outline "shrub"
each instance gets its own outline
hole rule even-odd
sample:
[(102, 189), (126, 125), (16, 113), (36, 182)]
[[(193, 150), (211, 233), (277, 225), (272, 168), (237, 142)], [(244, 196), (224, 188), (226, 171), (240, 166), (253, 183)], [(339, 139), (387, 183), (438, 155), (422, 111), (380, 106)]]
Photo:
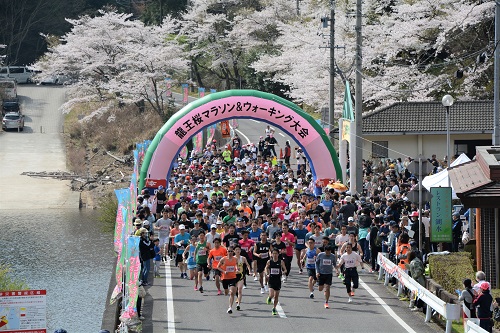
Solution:
[(462, 252), (458, 253), (452, 253), (448, 255), (434, 255), (429, 257), (429, 262), (430, 276), (449, 293), (454, 294), (456, 289), (463, 289), (463, 281), (465, 278), (475, 279), (475, 272), (472, 259), (471, 254), (467, 252)]
[(116, 221), (116, 217), (118, 205), (118, 202), (113, 192), (101, 198), (99, 202), (99, 215), (98, 219), (101, 223), (101, 228), (103, 232), (110, 232), (114, 231)]
[(13, 290), (24, 290), (29, 289), (27, 285), (24, 281), (17, 278), (15, 278), (11, 276), (12, 272), (10, 267), (8, 265), (0, 264), (0, 290), (4, 291)]

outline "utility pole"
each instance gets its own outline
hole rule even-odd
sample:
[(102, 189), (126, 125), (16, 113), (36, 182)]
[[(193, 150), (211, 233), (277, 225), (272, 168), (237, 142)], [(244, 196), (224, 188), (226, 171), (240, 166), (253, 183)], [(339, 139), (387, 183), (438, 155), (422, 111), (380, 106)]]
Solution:
[(493, 128), (492, 145), (500, 145), (500, 107), (499, 103), (500, 97), (500, 84), (499, 80), (500, 72), (500, 52), (499, 48), (500, 36), (500, 4), (498, 0), (497, 0), (495, 10), (495, 40), (494, 63), (494, 115), (493, 119), (494, 121)]
[(297, 16), (300, 16), (300, 0), (296, 0), (296, 10)]
[(361, 194), (363, 190), (363, 178), (362, 155), (362, 101), (363, 103), (362, 94), (362, 0), (357, 0), (356, 5), (356, 68), (355, 91), (355, 136), (351, 142), (352, 146), (350, 160), (350, 174), (351, 172), (350, 184), (351, 194), (359, 193)]
[(335, 0), (330, 0), (330, 75), (329, 86), (329, 116), (328, 120), (329, 136), (332, 145), (334, 145), (333, 127), (334, 121), (334, 110), (335, 100), (334, 89), (335, 67), (335, 34), (334, 36), (335, 28)]

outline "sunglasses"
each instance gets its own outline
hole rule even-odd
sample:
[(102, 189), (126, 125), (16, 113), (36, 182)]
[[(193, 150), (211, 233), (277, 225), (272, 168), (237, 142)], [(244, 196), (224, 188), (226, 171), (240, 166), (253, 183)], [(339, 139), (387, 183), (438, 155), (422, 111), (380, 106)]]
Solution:
[(226, 252), (230, 253), (234, 253), (234, 251), (230, 250)]

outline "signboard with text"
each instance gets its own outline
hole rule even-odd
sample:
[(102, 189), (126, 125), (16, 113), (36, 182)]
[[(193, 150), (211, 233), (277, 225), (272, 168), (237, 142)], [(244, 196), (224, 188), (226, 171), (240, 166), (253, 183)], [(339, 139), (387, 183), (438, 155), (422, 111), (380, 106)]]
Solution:
[(46, 290), (23, 290), (19, 291), (0, 291), (0, 332), (5, 333), (46, 333)]
[(432, 187), (431, 192), (432, 196), (431, 201), (431, 235), (430, 233), (431, 242), (452, 242), (452, 191), (451, 187)]

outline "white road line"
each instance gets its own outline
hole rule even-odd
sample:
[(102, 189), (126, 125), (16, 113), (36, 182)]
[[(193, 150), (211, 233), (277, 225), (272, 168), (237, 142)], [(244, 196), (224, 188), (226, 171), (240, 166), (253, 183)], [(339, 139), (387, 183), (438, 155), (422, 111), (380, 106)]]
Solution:
[(281, 319), (282, 318), (287, 318), (285, 313), (284, 312), (284, 311), (279, 302), (278, 303), (276, 309)]
[(403, 321), (403, 319), (398, 316), (390, 307), (387, 303), (383, 300), (365, 283), (360, 279), (359, 278), (359, 282), (362, 287), (367, 290), (370, 295), (384, 308), (389, 315), (395, 319), (397, 323), (401, 325), (408, 333), (417, 333), (412, 328)]
[(247, 141), (247, 144), (250, 144), (251, 142), (249, 138), (242, 132), (240, 130), (236, 129), (231, 126), (229, 126)]
[(279, 132), (277, 133), (283, 137), (285, 137), (285, 135), (283, 133)]
[(167, 323), (168, 333), (175, 333), (175, 316), (174, 312), (173, 293), (171, 274), (170, 262), (163, 263), (165, 267), (166, 289), (167, 312)]
[(253, 119), (248, 119), (250, 120), (257, 123), (259, 123), (261, 122)]

